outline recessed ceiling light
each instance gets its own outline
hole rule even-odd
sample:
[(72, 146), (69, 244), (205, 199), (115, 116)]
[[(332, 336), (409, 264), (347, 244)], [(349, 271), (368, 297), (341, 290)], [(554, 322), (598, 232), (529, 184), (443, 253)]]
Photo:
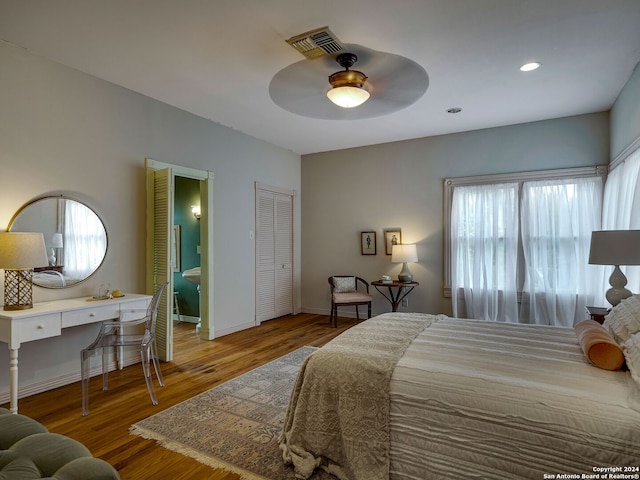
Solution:
[(455, 107), (447, 109), (447, 113), (449, 113), (454, 114), (459, 113), (463, 110), (462, 109), (458, 107)]
[(520, 71), (527, 72), (535, 70), (541, 66), (541, 62), (532, 62), (524, 64), (520, 67)]

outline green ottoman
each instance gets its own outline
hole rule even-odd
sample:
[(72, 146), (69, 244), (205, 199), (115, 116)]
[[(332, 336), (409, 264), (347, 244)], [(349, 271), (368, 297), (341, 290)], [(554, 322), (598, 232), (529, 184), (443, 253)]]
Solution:
[(105, 461), (93, 457), (90, 451), (82, 444), (66, 436), (50, 433), (44, 426), (32, 419), (21, 414), (13, 415), (7, 409), (0, 408), (0, 480), (31, 480), (43, 478), (61, 480), (120, 480), (117, 471)]

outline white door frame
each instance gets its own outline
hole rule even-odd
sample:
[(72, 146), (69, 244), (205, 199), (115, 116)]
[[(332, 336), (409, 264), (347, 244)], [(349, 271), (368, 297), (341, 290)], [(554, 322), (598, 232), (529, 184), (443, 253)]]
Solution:
[[(291, 268), (292, 282), (291, 289), (292, 313), (295, 314), (299, 313), (298, 303), (296, 297), (298, 279), (296, 273), (296, 240), (295, 233), (296, 191), (289, 189), (270, 185), (256, 181), (254, 184), (254, 206), (256, 218), (255, 219), (255, 231), (257, 236), (258, 220), (258, 207), (257, 203), (259, 190), (265, 191), (269, 193), (286, 195), (291, 197), (291, 250)], [(257, 241), (255, 245), (255, 264), (254, 268), (255, 274), (255, 284), (254, 319), (255, 325), (259, 325), (263, 321), (258, 318), (258, 299), (259, 289), (258, 285), (260, 268), (257, 248), (258, 246)]]
[[(200, 195), (201, 207), (200, 230), (201, 281), (200, 286), (200, 314), (201, 320), (200, 339), (211, 340), (215, 338), (214, 327), (214, 300), (213, 289), (214, 281), (213, 254), (214, 250), (213, 237), (213, 209), (213, 182), (214, 176), (213, 172), (195, 169), (187, 167), (165, 163), (146, 158), (145, 163), (146, 168), (151, 170), (172, 169), (174, 177), (177, 176), (201, 180)], [(151, 291), (153, 287), (153, 248), (152, 239), (147, 238), (147, 290)], [(167, 292), (171, 299), (173, 292)]]

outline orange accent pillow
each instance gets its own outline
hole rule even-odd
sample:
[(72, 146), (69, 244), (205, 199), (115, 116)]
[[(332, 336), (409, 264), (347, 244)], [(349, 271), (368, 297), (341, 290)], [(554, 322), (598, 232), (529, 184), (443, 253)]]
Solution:
[(623, 366), (625, 359), (623, 352), (619, 346), (605, 328), (594, 320), (584, 320), (574, 327), (580, 345), (585, 355), (589, 362), (598, 367), (607, 370), (619, 370)]

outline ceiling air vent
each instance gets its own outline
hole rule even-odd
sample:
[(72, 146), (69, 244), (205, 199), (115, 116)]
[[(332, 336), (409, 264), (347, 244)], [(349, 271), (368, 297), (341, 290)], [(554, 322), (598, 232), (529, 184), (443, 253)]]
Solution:
[(301, 53), (307, 58), (312, 59), (328, 55), (333, 55), (344, 51), (344, 46), (331, 31), (328, 27), (322, 27), (293, 37), (287, 40), (288, 44)]

